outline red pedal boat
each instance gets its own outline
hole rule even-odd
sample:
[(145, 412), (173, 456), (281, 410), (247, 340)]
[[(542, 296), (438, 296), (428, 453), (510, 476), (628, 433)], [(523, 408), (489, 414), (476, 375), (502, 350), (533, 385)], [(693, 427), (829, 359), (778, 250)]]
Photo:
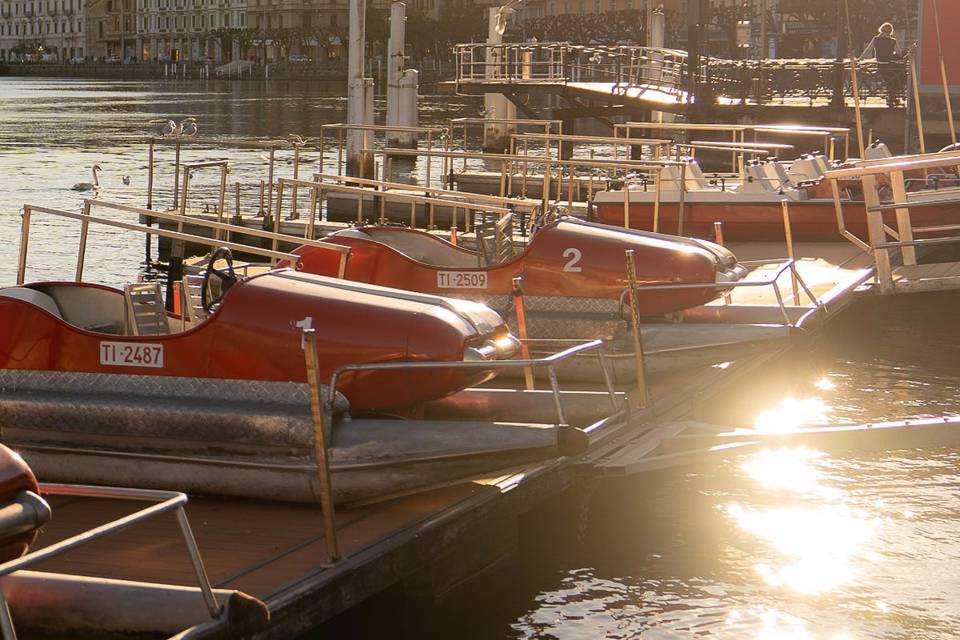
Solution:
[[(345, 277), (350, 280), (431, 293), (488, 299), (513, 293), (513, 279), (521, 276), (523, 293), (529, 297), (606, 299), (619, 302), (627, 286), (625, 250), (634, 249), (638, 279), (641, 284), (703, 284), (711, 286), (641, 293), (639, 301), (644, 316), (662, 315), (707, 303), (723, 292), (713, 285), (737, 282), (747, 271), (728, 250), (713, 243), (584, 222), (570, 217), (563, 217), (540, 228), (522, 253), (489, 265), (483, 253), (465, 249), (423, 231), (399, 227), (365, 226), (332, 233), (324, 240), (351, 247)], [(340, 264), (333, 253), (305, 246), (294, 251), (301, 257), (301, 268), (306, 272), (334, 275)]]
[[(131, 329), (131, 293), (99, 285), (68, 282), (49, 282), (0, 289), (0, 321), (5, 329), (0, 338), (0, 369), (180, 377), (229, 380), (306, 382), (306, 370), (301, 338), (304, 327), (315, 327), (319, 337), (319, 361), (324, 383), (341, 365), (378, 362), (479, 360), (511, 357), (518, 345), (497, 313), (477, 303), (416, 294), (307, 274), (285, 269), (245, 278), (212, 270), (224, 283), (225, 295), (208, 318), (183, 329), (157, 305), (150, 336)], [(346, 376), (339, 388), (354, 409), (380, 409), (402, 407), (445, 396), (487, 379), (491, 374), (476, 370), (454, 369), (441, 371), (378, 371)]]

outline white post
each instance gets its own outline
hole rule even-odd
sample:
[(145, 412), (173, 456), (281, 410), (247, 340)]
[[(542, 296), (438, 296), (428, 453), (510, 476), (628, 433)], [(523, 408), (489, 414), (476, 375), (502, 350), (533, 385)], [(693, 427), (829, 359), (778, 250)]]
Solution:
[[(512, 125), (495, 122), (488, 122), (484, 128), (483, 150), (490, 152), (503, 152), (509, 148), (510, 137), (516, 128)], [(507, 97), (501, 94), (489, 94), (485, 95), (485, 118), (489, 120), (498, 119), (516, 119), (516, 107)], [(485, 78), (492, 79), (504, 76), (502, 67), (507, 61), (503, 59), (502, 50), (498, 48), (488, 47), (486, 53)], [(502, 35), (496, 31), (498, 7), (489, 7), (488, 12), (488, 45), (498, 45), (502, 43)]]
[[(373, 124), (373, 80), (364, 77), (365, 61), (365, 0), (350, 0), (349, 11), (348, 82), (348, 91), (347, 120), (348, 124)], [(362, 150), (368, 147), (369, 131), (349, 130), (346, 137), (347, 165), (347, 174), (359, 177), (372, 177), (372, 156), (361, 157)]]
[[(649, 20), (648, 25), (648, 46), (655, 49), (663, 49), (665, 45), (666, 18), (663, 11), (658, 8), (648, 13)], [(651, 61), (650, 82), (660, 82), (663, 78), (663, 57), (661, 52), (651, 52), (650, 57)], [(654, 111), (651, 115), (651, 120), (657, 122), (673, 122), (673, 114)]]
[[(386, 124), (409, 127), (417, 126), (418, 71), (405, 69), (405, 3), (394, 1), (391, 5), (390, 34), (388, 45), (387, 95), (387, 105)], [(416, 148), (417, 136), (411, 132), (387, 132), (388, 147)]]

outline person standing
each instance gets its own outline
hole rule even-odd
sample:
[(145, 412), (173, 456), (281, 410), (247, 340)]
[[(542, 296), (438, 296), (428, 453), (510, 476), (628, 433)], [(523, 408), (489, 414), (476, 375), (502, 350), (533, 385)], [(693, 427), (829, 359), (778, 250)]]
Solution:
[(887, 105), (893, 107), (898, 106), (902, 98), (902, 93), (904, 85), (905, 68), (902, 61), (910, 52), (902, 52), (894, 35), (894, 28), (891, 23), (885, 22), (880, 26), (879, 31), (873, 38), (861, 54), (860, 59), (866, 59), (871, 50), (878, 64), (878, 71), (885, 86), (887, 94)]

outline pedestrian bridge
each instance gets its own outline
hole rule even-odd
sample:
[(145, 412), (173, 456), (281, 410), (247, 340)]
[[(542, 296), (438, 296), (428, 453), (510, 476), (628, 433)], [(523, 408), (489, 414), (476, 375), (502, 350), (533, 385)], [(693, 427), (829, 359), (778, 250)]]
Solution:
[[(542, 93), (562, 95), (575, 103), (613, 105), (680, 113), (689, 110), (698, 99), (721, 109), (749, 111), (771, 108), (853, 107), (851, 62), (825, 59), (730, 60), (703, 56), (694, 84), (687, 53), (680, 50), (634, 46), (584, 46), (567, 43), (515, 43), (492, 45), (470, 43), (456, 46), (457, 75), (454, 89), (461, 94), (503, 93), (515, 101), (525, 94)], [(857, 81), (862, 108), (887, 108), (885, 91), (878, 74), (876, 61), (857, 61)]]

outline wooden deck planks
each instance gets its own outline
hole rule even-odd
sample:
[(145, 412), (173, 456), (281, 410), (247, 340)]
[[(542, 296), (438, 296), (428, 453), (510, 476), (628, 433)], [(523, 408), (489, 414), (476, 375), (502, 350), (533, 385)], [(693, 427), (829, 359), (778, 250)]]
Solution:
[[(320, 509), (310, 506), (212, 498), (193, 498), (187, 506), (187, 514), (212, 583), (216, 586), (241, 589), (261, 597), (320, 568), (327, 560)], [(197, 581), (173, 513), (162, 515), (38, 565), (39, 570), (70, 573), (89, 576), (189, 585), (195, 585)], [(336, 515), (338, 538), (342, 553), (348, 554), (375, 543), (408, 526), (447, 508), (473, 493), (477, 488), (467, 483), (366, 507), (338, 510)], [(43, 530), (32, 548), (38, 549), (133, 512), (148, 505), (134, 501), (52, 497), (54, 518)]]
[(893, 271), (893, 279), (896, 290), (901, 293), (944, 290), (955, 289), (960, 289), (960, 263), (956, 262), (938, 263), (896, 267)]

